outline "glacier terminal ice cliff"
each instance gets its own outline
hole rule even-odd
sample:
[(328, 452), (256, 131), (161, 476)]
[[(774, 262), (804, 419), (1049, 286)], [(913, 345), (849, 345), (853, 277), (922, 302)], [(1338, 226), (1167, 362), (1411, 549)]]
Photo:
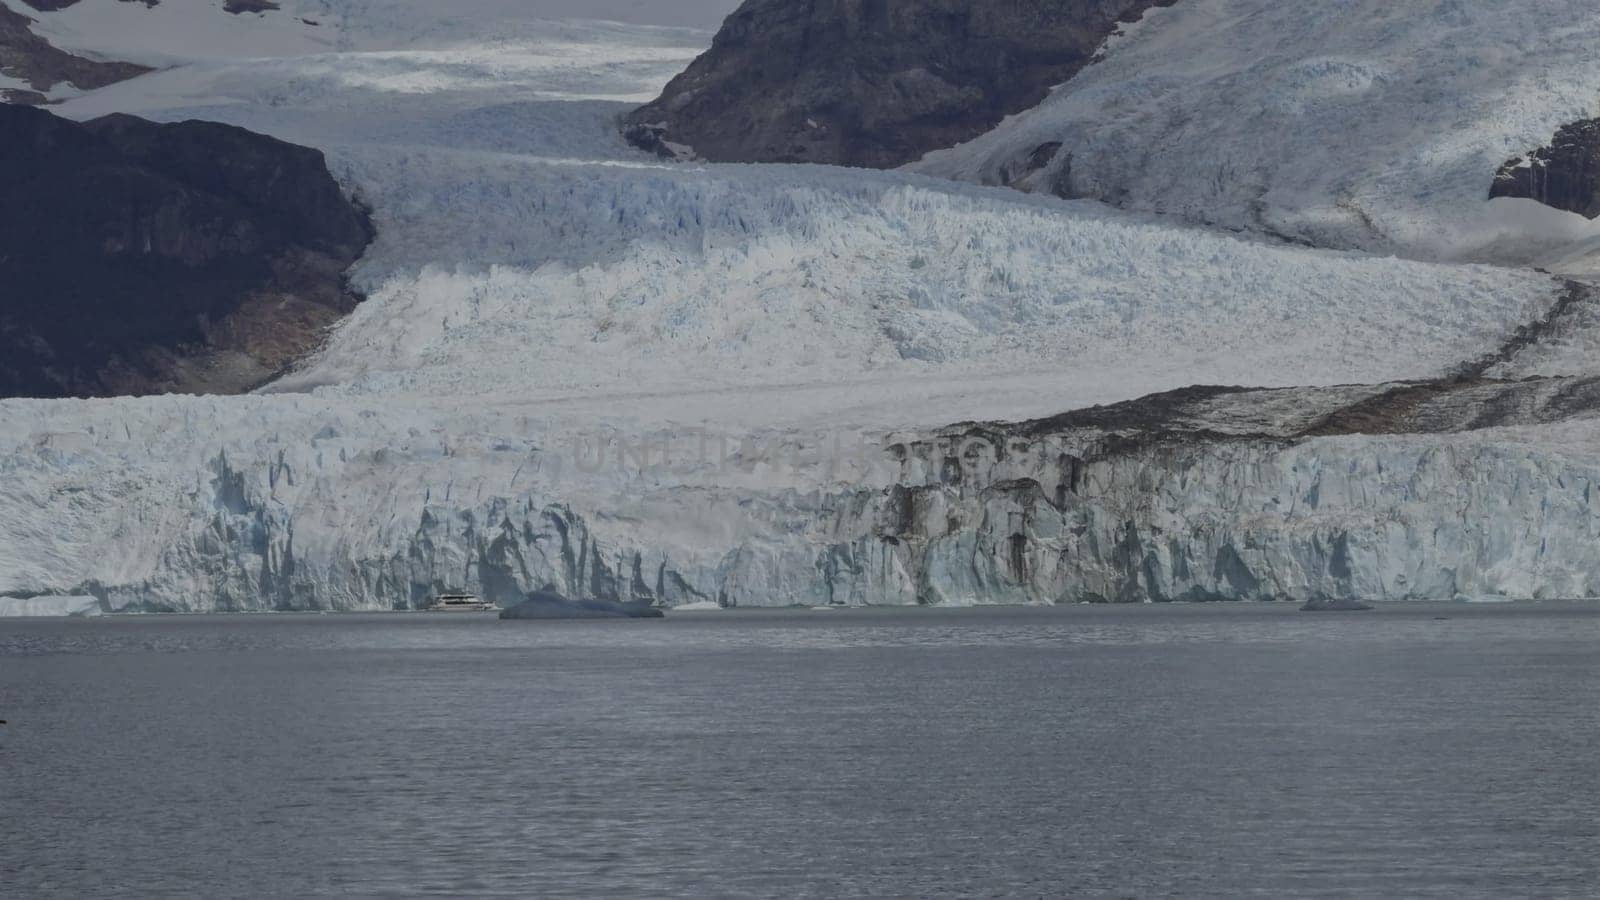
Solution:
[[(38, 31), (65, 47), (161, 69), (64, 100), (54, 110), (78, 121), (124, 111), (162, 122), (206, 118), (319, 149), (342, 187), (371, 208), (378, 236), (347, 276), (367, 299), (286, 375), (249, 395), (0, 401), (0, 603), (77, 610), (86, 596), (103, 612), (416, 609), (441, 590), (470, 590), (508, 606), (548, 588), (570, 597), (655, 605), (946, 604), (1272, 599), (1314, 601), (1600, 596), (1591, 490), (1596, 478), (1595, 298), (1582, 279), (1582, 228), (1546, 248), (1571, 258), (1560, 277), (1526, 266), (1557, 209), (1498, 223), (1511, 236), (1483, 254), (1453, 231), (1487, 204), (1539, 204), (1487, 195), (1498, 169), (1584, 112), (1558, 91), (1497, 132), (1443, 120), (1503, 98), (1492, 74), (1416, 53), (1406, 58), (1441, 87), (1416, 124), (1420, 206), (1382, 173), (1330, 188), (1385, 143), (1332, 142), (1314, 131), (1316, 179), (1287, 207), (1227, 176), (1203, 186), (1153, 158), (1143, 180), (1107, 164), (1072, 171), (1128, 190), (1015, 191), (996, 175), (1012, 150), (1099, 110), (1085, 90), (1133, 66), (1169, 88), (1091, 92), (1111, 106), (1214, 89), (1155, 67), (1151, 56), (1241, 66), (1240, 42), (1259, 31), (1281, 49), (1262, 91), (1287, 68), (1320, 75), (1258, 122), (1220, 122), (1247, 142), (1288, 133), (1283, 116), (1356, 76), (1315, 59), (1354, 45), (1413, 47), (1401, 15), (1346, 21), (1329, 1), (1296, 5), (1331, 38), (1320, 50), (1244, 0), (1185, 0), (1146, 16), (1036, 110), (906, 172), (667, 161), (628, 146), (618, 124), (710, 44), (706, 29), (539, 18), (487, 0), (456, 16), (410, 0), (284, 0), (280, 9), (236, 17), (210, 4), (168, 1), (34, 11)], [(1106, 117), (1129, 132), (1108, 148), (1169, 139), (1172, 114)], [(1390, 117), (1398, 104), (1376, 76), (1338, 101)], [(1453, 4), (1463, 46), (1490, 46), (1476, 2)], [(1320, 219), (1302, 199), (1325, 189), (1352, 199)], [(1439, 147), (1456, 126), (1470, 148), (1452, 156)], [(1167, 190), (1179, 210), (1138, 198)], [(1596, 22), (1575, 11), (1575, 35)]]

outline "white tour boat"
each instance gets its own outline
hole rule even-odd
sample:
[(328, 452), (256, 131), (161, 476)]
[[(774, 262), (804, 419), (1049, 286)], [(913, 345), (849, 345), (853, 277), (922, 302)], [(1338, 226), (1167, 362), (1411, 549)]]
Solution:
[(436, 596), (425, 610), (431, 612), (484, 612), (495, 611), (500, 608), (492, 602), (485, 601), (474, 595), (463, 593), (444, 593)]

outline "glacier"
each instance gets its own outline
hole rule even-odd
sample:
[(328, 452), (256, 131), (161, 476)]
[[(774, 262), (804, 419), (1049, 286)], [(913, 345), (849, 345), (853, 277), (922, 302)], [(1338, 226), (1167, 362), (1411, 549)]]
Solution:
[[(567, 594), (670, 605), (713, 602), (727, 606), (1316, 598), (1407, 599), (1594, 596), (1600, 565), (1593, 495), (1600, 473), (1594, 421), (1499, 427), (1463, 433), (1308, 437), (1247, 433), (1224, 439), (1133, 439), (1098, 426), (1032, 433), (980, 428), (887, 436), (858, 472), (835, 470), (826, 452), (683, 463), (654, 458), (594, 465), (600, 446), (562, 447), (555, 428), (487, 413), (477, 423), (436, 410), (353, 409), (316, 400), (160, 398), (91, 404), (104, 420), (57, 432), (65, 417), (53, 403), (32, 404), (33, 422), (17, 429), (19, 409), (7, 408), (6, 434), (25, 434), (25, 445), (4, 446), (0, 560), (8, 597), (91, 594), (111, 610), (391, 609), (419, 607), (437, 591), (466, 587), (505, 603), (550, 585)], [(1307, 398), (1284, 398), (1297, 411)]]
[[(158, 119), (213, 118), (321, 148), (344, 186), (372, 206), (380, 237), (350, 276), (370, 298), (296, 371), (252, 396), (0, 402), (0, 596), (15, 604), (90, 595), (104, 612), (415, 609), (438, 591), (467, 589), (508, 605), (537, 590), (670, 606), (1025, 603), (1152, 600), (1593, 596), (1597, 570), (1588, 501), (1596, 463), (1587, 407), (1512, 393), (1478, 401), (1541, 411), (1488, 424), (1465, 416), (1450, 433), (1322, 434), (1301, 426), (1305, 411), (1360, 399), (1352, 384), (1447, 382), (1558, 307), (1569, 285), (1537, 271), (1292, 246), (1267, 235), (1197, 228), (1163, 216), (905, 172), (665, 163), (629, 149), (615, 132), (616, 116), (657, 91), (711, 36), (690, 28), (534, 18), (502, 3), (480, 18), (431, 14), (410, 0), (318, 1), (324, 19), (349, 23), (331, 44), (281, 22), (256, 40), (245, 21), (211, 23), (254, 48), (185, 55), (184, 33), (139, 26), (140, 4), (114, 4), (121, 31), (101, 44), (87, 8), (39, 16), (80, 49), (143, 55), (170, 68), (67, 100), (58, 111), (79, 118), (126, 110)], [(1031, 430), (1017, 424), (1200, 384), (1295, 390), (1251, 395), (1265, 421), (1234, 434), (1220, 424), (1156, 440), (1130, 440), (1117, 422)], [(1591, 304), (1562, 307), (1561, 326), (1472, 376), (1488, 382), (1581, 377)]]

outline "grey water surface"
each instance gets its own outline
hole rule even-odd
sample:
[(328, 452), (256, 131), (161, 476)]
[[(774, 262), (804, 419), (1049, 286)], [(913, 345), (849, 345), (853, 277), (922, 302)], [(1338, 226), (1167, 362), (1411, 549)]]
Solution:
[(279, 616), (0, 621), (0, 830), (0, 893), (8, 897), (404, 895), (542, 897), (890, 896), (1155, 897), (1572, 897), (1600, 895), (1600, 605), (1537, 604), (1511, 607), (1416, 605), (1355, 614), (1304, 614), (1287, 605), (681, 613), (662, 621), (500, 622), (491, 615)]

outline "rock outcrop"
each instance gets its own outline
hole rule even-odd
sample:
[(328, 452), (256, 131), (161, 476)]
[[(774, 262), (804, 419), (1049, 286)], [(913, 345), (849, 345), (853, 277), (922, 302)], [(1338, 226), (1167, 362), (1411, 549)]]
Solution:
[[(257, 13), (281, 9), (281, 4), (275, 0), (224, 0), (224, 11), (232, 14)], [(82, 0), (21, 0), (26, 4), (41, 11), (54, 11), (74, 6)], [(148, 7), (158, 6), (161, 0), (118, 0), (125, 3), (141, 3)]]
[[(27, 5), (37, 10), (48, 12), (64, 9), (75, 5), (82, 0), (21, 0)], [(118, 0), (118, 2), (129, 3), (141, 3), (148, 7), (153, 7), (159, 4), (160, 0)]]
[(374, 235), (367, 215), (343, 195), (319, 152), (218, 123), (157, 124), (121, 114), (79, 124), (27, 107), (0, 105), (0, 195), (6, 198), (0, 226), (0, 396), (97, 396), (175, 392), (232, 394), (263, 383), (317, 345), (325, 328), (352, 309), (359, 298), (344, 285), (343, 272), (359, 257)]
[(1531, 199), (1554, 208), (1579, 214), (1591, 219), (1600, 218), (1600, 119), (1589, 119), (1566, 125), (1559, 130), (1551, 144), (1527, 155), (1509, 160), (1498, 173), (1490, 191), (1491, 198), (1508, 197)]
[(892, 167), (981, 134), (1007, 116), (1038, 104), (1051, 89), (1088, 65), (1107, 36), (1151, 7), (1171, 5), (1176, 0), (1020, 0), (1001, 4), (976, 0), (748, 0), (726, 20), (711, 49), (668, 85), (661, 98), (628, 116), (625, 129), (632, 142), (665, 155), (695, 155), (712, 161), (825, 163), (867, 167)]
[[(48, 102), (47, 93), (62, 84), (82, 90), (92, 90), (154, 71), (149, 67), (129, 62), (91, 58), (61, 50), (33, 31), (34, 19), (0, 4), (0, 74), (27, 82), (28, 89), (0, 88), (0, 102), (36, 105)], [(277, 0), (225, 0), (222, 11), (235, 15), (267, 13), (282, 8)], [(44, 14), (76, 6), (82, 0), (20, 0), (27, 6)], [(138, 3), (148, 7), (158, 6), (161, 0), (117, 0), (123, 3)]]
[(225, 12), (236, 15), (248, 13), (263, 13), (280, 9), (280, 4), (274, 0), (226, 0), (224, 7)]
[[(130, 63), (93, 60), (62, 51), (31, 31), (33, 20), (0, 4), (0, 74), (27, 82), (31, 90), (0, 89), (0, 101), (19, 103), (42, 103), (46, 100), (45, 92), (61, 84), (69, 84), (79, 89), (90, 90), (131, 78), (152, 71), (147, 67)], [(47, 11), (71, 4), (58, 0), (29, 0), (29, 4), (37, 9)]]

